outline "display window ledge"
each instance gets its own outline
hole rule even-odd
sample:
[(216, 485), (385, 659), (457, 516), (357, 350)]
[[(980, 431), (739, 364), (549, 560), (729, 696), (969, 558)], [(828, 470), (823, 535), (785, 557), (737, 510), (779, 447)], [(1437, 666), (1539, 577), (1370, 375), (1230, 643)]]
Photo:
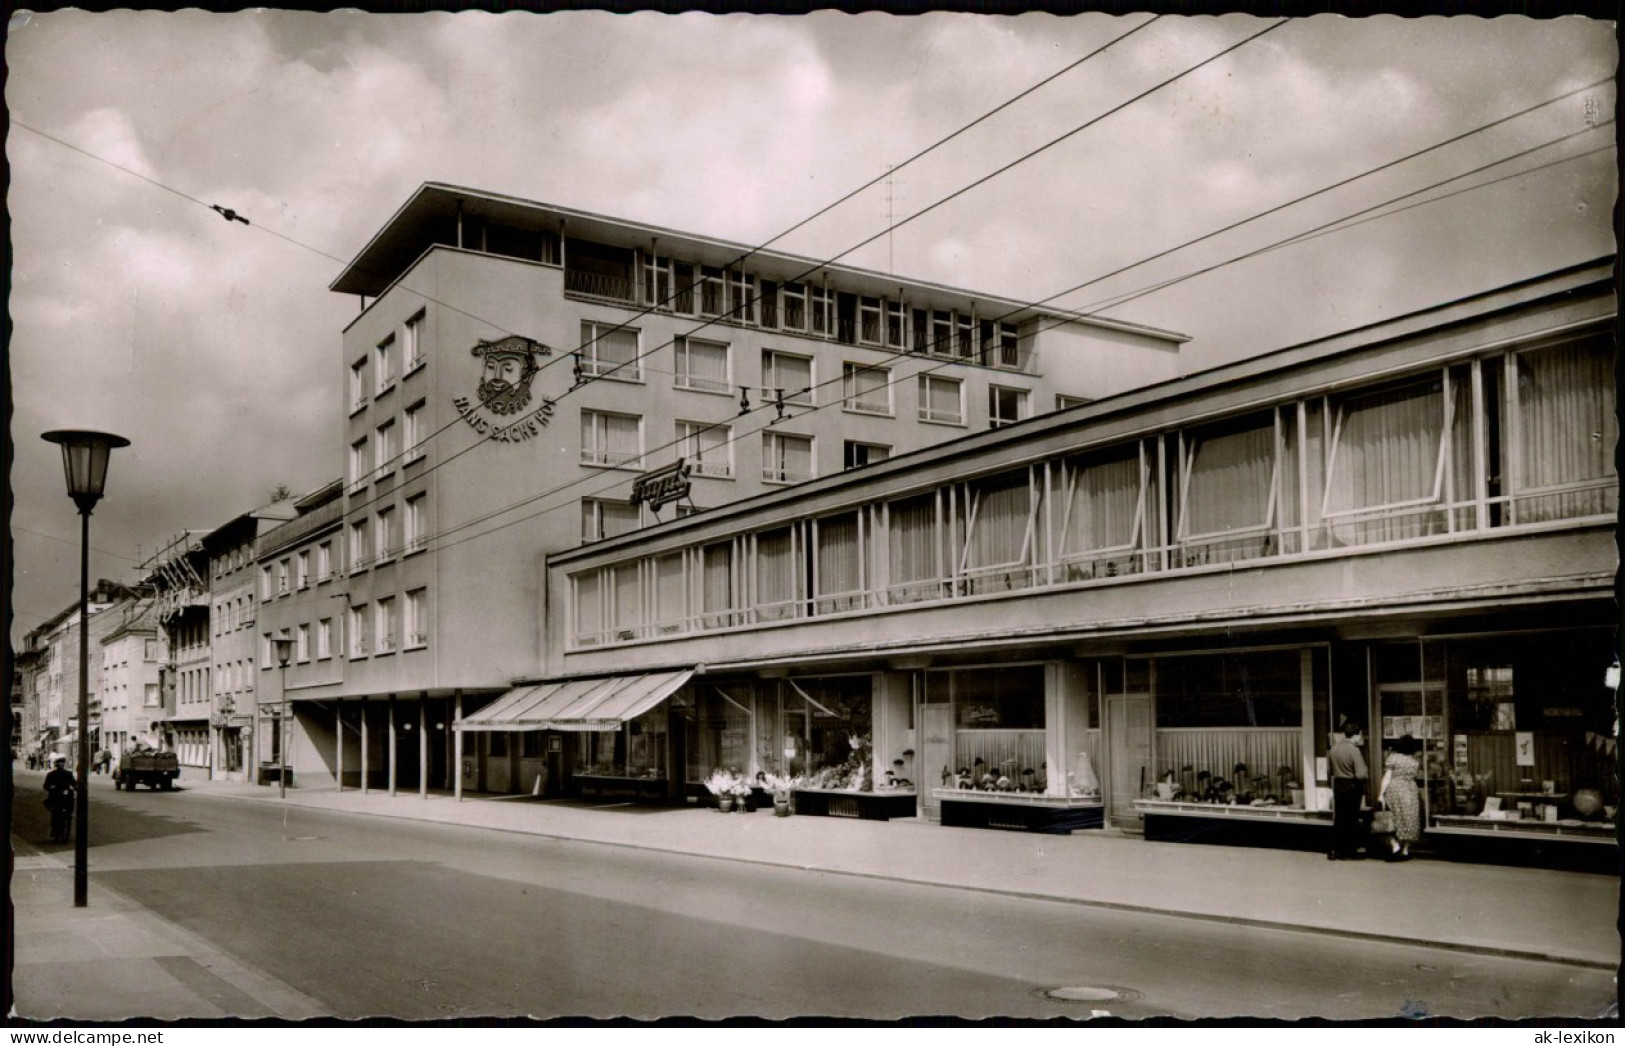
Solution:
[(1036, 807), (1066, 809), (1084, 809), (1104, 806), (1101, 798), (1056, 796), (1040, 793), (996, 792), (951, 788), (937, 788), (930, 790), (933, 798), (941, 800), (983, 803), (1008, 806)]
[(1329, 826), (1333, 823), (1332, 811), (1283, 806), (1261, 806), (1184, 802), (1165, 800), (1135, 800), (1133, 804), (1136, 811), (1148, 815), (1191, 817), (1195, 818), (1270, 821)]
[(1475, 816), (1437, 815), (1427, 830), (1435, 834), (1487, 836), (1544, 840), (1559, 839), (1571, 841), (1612, 845), (1617, 841), (1616, 826), (1613, 822), (1591, 822), (1571, 821), (1567, 823), (1530, 820), (1498, 820)]

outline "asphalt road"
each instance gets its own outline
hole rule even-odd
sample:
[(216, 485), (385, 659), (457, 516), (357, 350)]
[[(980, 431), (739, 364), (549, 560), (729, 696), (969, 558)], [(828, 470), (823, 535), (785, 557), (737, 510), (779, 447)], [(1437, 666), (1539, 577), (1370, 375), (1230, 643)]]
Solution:
[[(235, 959), (317, 1001), (336, 1017), (618, 1017), (839, 1016), (886, 1020), (915, 1016), (1331, 1018), (1580, 1016), (1600, 1013), (1616, 996), (1610, 973), (1592, 969), (1221, 923), (761, 866), (176, 792), (115, 792), (102, 779), (93, 783), (91, 889), (110, 888)], [(72, 849), (39, 843), (47, 835), (36, 779), (18, 780), (13, 841), (19, 855)], [(1078, 987), (1110, 998), (1054, 998), (1045, 992)], [(658, 816), (660, 811), (623, 808), (605, 816)]]

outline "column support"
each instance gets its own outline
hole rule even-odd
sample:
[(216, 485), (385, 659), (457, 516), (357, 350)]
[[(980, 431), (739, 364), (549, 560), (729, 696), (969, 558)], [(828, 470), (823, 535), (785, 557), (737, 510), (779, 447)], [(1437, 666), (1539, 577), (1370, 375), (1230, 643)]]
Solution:
[(342, 716), (343, 700), (335, 700), (336, 767), (336, 778), (337, 792), (343, 792), (344, 756), (345, 738), (343, 733), (344, 727)]
[(363, 795), (367, 795), (369, 791), (369, 772), (370, 768), (369, 737), (366, 699), (364, 695), (360, 700), (360, 789)]
[(427, 691), (421, 691), (419, 705), (419, 798), (425, 800), (428, 796), (428, 774), (429, 770), (428, 723), (427, 704), (429, 696)]
[(463, 733), (460, 728), (463, 717), (463, 694), (459, 691), (455, 694), (454, 716), (452, 727), (454, 738), (454, 758), (453, 762), (454, 784), (454, 796), (457, 802), (462, 802), (463, 784)]
[(398, 745), (396, 721), (396, 695), (390, 694), (388, 698), (387, 734), (388, 756), (387, 788), (389, 797), (394, 798), (397, 794), (397, 775)]

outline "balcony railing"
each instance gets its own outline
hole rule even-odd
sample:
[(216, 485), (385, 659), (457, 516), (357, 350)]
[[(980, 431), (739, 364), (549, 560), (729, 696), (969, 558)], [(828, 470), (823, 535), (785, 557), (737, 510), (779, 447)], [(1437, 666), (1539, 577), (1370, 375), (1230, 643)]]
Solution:
[(634, 283), (627, 278), (567, 268), (565, 272), (565, 290), (570, 293), (627, 303), (636, 303)]

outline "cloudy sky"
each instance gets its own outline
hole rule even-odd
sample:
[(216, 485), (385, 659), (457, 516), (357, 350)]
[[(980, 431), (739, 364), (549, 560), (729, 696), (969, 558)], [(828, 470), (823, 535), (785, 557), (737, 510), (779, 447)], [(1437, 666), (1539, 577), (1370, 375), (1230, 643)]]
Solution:
[[(325, 289), (341, 267), (422, 181), (441, 181), (758, 244), (1151, 17), (754, 15), (177, 13), (59, 11), (14, 16), (7, 42), (11, 234), (13, 638), (76, 600), (77, 520), (45, 429), (96, 426), (128, 436), (93, 524), (92, 575), (132, 580), (137, 559), (184, 528), (208, 528), (263, 502), (279, 483), (302, 492), (341, 474), (343, 369), (339, 332), (358, 304)], [(1053, 301), (1083, 310), (1389, 202), (1450, 197), (1243, 261), (1124, 302), (1107, 315), (1188, 333), (1187, 371), (1291, 344), (1613, 253), (1615, 49), (1611, 24), (1584, 19), (1319, 17), (1286, 23), (908, 222), (844, 261), (1038, 302), (1273, 207), (1465, 134), (1459, 142)], [(1272, 24), (1260, 19), (1165, 16), (1096, 57), (775, 246), (828, 258), (923, 210)], [(1468, 132), (1567, 94), (1566, 99), (1475, 134)], [(208, 205), (232, 207), (254, 223), (224, 222)], [(1521, 159), (1446, 181), (1533, 148)]]

